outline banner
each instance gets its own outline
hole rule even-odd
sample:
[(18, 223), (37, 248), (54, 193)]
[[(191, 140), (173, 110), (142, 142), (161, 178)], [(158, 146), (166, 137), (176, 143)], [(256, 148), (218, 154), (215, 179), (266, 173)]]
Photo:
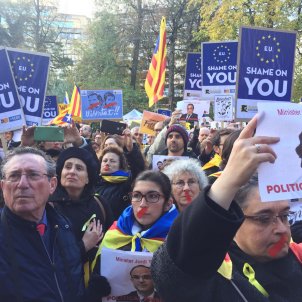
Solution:
[(111, 294), (108, 296), (103, 298), (102, 301), (111, 302), (115, 301), (124, 302), (146, 301), (151, 302), (158, 302), (162, 301), (155, 290), (150, 270), (151, 262), (153, 254), (146, 252), (136, 252), (116, 250), (105, 248), (103, 248), (101, 255), (101, 275), (106, 277), (111, 287)]
[(142, 120), (140, 126), (139, 132), (142, 133), (151, 135), (155, 136), (156, 134), (154, 130), (155, 123), (166, 120), (167, 117), (163, 115), (156, 113), (144, 110), (143, 113)]
[(123, 105), (122, 90), (81, 90), (82, 110), (82, 121), (99, 121), (103, 119), (119, 119), (123, 117)]
[(42, 121), (43, 107), (47, 85), (50, 57), (48, 54), (38, 53), (20, 50), (19, 49), (7, 48), (7, 50), (18, 91), (21, 104), (22, 104), (27, 127), (28, 126), (36, 125), (37, 126), (41, 125)]
[(0, 48), (0, 64), (1, 68), (0, 77), (0, 133), (17, 129), (21, 129), (25, 122), (23, 111), (20, 103), (18, 94), (10, 64), (7, 52), (5, 48)]
[(199, 53), (187, 53), (186, 66), (185, 80), (184, 87), (184, 98), (187, 99), (201, 99), (202, 78), (201, 75), (201, 54)]
[(201, 98), (204, 99), (214, 101), (215, 95), (228, 95), (235, 96), (236, 84), (237, 56), (238, 42), (232, 41), (227, 42), (205, 42), (201, 44), (202, 60), (202, 91)]
[[(258, 102), (258, 110), (261, 117), (257, 125), (256, 136), (271, 136), (280, 137), (280, 142), (270, 145), (278, 157), (273, 164), (269, 163), (263, 163), (258, 167), (259, 183), (259, 190), (262, 201), (274, 201), (301, 198), (302, 196), (302, 109), (302, 105), (286, 102)], [(261, 153), (261, 144), (260, 151)]]
[(231, 121), (234, 119), (233, 116), (233, 111), (234, 107), (233, 102), (233, 97), (229, 95), (220, 95), (216, 96), (215, 95), (214, 104), (214, 120), (217, 121)]
[(46, 96), (45, 99), (43, 112), (43, 116), (42, 125), (46, 125), (53, 119), (58, 115), (58, 111), (57, 98), (56, 96)]
[(252, 118), (257, 111), (257, 101), (290, 101), (292, 92), (295, 51), (296, 45), (296, 33), (291, 31), (279, 31), (271, 29), (243, 27), (240, 30), (240, 37), (238, 67), (238, 77), (237, 81), (238, 87), (237, 91), (236, 118), (246, 120)]

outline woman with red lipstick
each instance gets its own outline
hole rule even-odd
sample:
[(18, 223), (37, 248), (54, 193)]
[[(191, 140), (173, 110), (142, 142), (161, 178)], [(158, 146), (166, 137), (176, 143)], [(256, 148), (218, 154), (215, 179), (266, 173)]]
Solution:
[(199, 161), (194, 159), (186, 159), (182, 160), (175, 160), (162, 171), (169, 177), (172, 187), (172, 194), (175, 202), (179, 211), (182, 212), (199, 194), (208, 184), (208, 180), (204, 172), (201, 168)]
[(105, 235), (97, 255), (99, 255), (103, 247), (128, 251), (140, 251), (155, 252), (164, 241), (171, 226), (178, 213), (171, 196), (171, 187), (169, 179), (166, 175), (161, 172), (148, 170), (139, 174), (134, 183), (132, 191), (129, 195), (132, 205), (125, 209), (121, 216), (114, 223)]
[(144, 159), (137, 144), (133, 140), (129, 129), (125, 129), (122, 137), (124, 140), (123, 144), (124, 146), (124, 150), (116, 146), (109, 146), (104, 149), (99, 160), (101, 164), (100, 182), (97, 188), (97, 193), (108, 201), (113, 213), (115, 221), (120, 215), (124, 209), (130, 205), (130, 200), (128, 194), (131, 189), (131, 185), (136, 176), (145, 169), (145, 164)]

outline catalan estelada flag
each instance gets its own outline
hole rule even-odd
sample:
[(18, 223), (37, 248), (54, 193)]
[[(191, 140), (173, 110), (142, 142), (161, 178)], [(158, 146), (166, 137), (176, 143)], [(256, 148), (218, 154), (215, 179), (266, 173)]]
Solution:
[(149, 108), (163, 97), (165, 81), (166, 61), (167, 48), (166, 41), (166, 20), (164, 16), (161, 21), (160, 32), (156, 44), (150, 65), (145, 82), (145, 90), (147, 95), (149, 99)]
[(56, 117), (48, 124), (61, 125), (67, 123), (71, 123), (73, 119), (73, 121), (80, 122), (81, 120), (81, 102), (80, 91), (79, 89), (75, 84), (71, 100), (69, 106), (65, 109)]
[(68, 113), (63, 117), (62, 121), (64, 122), (71, 123), (73, 119), (73, 121), (81, 121), (81, 101), (80, 90), (75, 84), (72, 95), (68, 109)]
[(60, 125), (68, 123), (64, 121), (63, 122), (63, 118), (67, 115), (65, 114), (68, 114), (69, 107), (68, 107), (65, 109), (57, 116), (51, 121), (47, 124), (52, 125)]

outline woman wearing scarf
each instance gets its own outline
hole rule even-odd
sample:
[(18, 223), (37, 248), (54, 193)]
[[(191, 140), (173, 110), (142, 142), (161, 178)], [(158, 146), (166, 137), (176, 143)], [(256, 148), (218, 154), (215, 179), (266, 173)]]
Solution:
[[(127, 207), (118, 219), (110, 228), (105, 235), (97, 253), (97, 257), (99, 256), (103, 247), (128, 251), (140, 251), (155, 252), (164, 241), (166, 237), (171, 225), (178, 214), (178, 212), (173, 202), (171, 195), (171, 187), (169, 179), (166, 175), (161, 172), (148, 170), (143, 172), (137, 177), (133, 186), (133, 191), (129, 195), (131, 202), (131, 206)], [(95, 267), (95, 260), (92, 266)]]
[(100, 158), (101, 168), (100, 183), (97, 189), (97, 193), (108, 201), (112, 210), (115, 221), (120, 216), (124, 209), (130, 205), (130, 200), (128, 194), (130, 191), (132, 182), (140, 172), (145, 169), (145, 162), (137, 144), (133, 142), (130, 130), (126, 128), (123, 133), (124, 144), (124, 148), (123, 150), (115, 146), (110, 146), (104, 149)]

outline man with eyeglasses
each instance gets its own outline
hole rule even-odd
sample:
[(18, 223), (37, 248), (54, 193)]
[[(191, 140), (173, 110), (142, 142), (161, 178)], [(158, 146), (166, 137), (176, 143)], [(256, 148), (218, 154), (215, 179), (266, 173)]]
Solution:
[(257, 177), (251, 177), (260, 164), (264, 162), (274, 164), (276, 156), (272, 146), (280, 140), (275, 137), (253, 137), (257, 122), (257, 118), (253, 118), (241, 133), (234, 146), (228, 162), (221, 176), (215, 181), (213, 185), (198, 196), (195, 200), (175, 221), (168, 234), (166, 243), (154, 254), (151, 267), (152, 275), (157, 291), (165, 302), (192, 301), (215, 302), (245, 301), (260, 302), (270, 301), (277, 302), (285, 301), (296, 302), (301, 301), (302, 293), (302, 246), (292, 242), (289, 221), (291, 215), (288, 200), (261, 203)]
[(186, 114), (182, 114), (180, 118), (181, 121), (185, 121), (189, 123), (190, 124), (190, 128), (191, 130), (194, 126), (194, 122), (197, 122), (198, 124), (198, 114), (194, 113), (194, 105), (191, 103), (187, 105), (187, 112)]
[(116, 301), (123, 302), (130, 302), (128, 301), (137, 302), (159, 302), (161, 301), (157, 293), (154, 289), (154, 285), (152, 279), (150, 269), (149, 267), (142, 265), (137, 265), (131, 269), (130, 274), (131, 281), (133, 285), (136, 290), (131, 292), (126, 295), (116, 297)]
[(57, 184), (55, 162), (43, 152), (37, 149), (26, 147), (28, 148), (16, 148), (7, 155), (2, 163), (1, 170), (2, 179), (1, 184), (5, 205), (1, 212), (0, 225), (0, 301), (25, 301), (72, 302), (93, 301), (84, 290), (82, 261), (78, 245), (68, 220), (59, 214), (47, 203), (49, 195), (54, 192)]

